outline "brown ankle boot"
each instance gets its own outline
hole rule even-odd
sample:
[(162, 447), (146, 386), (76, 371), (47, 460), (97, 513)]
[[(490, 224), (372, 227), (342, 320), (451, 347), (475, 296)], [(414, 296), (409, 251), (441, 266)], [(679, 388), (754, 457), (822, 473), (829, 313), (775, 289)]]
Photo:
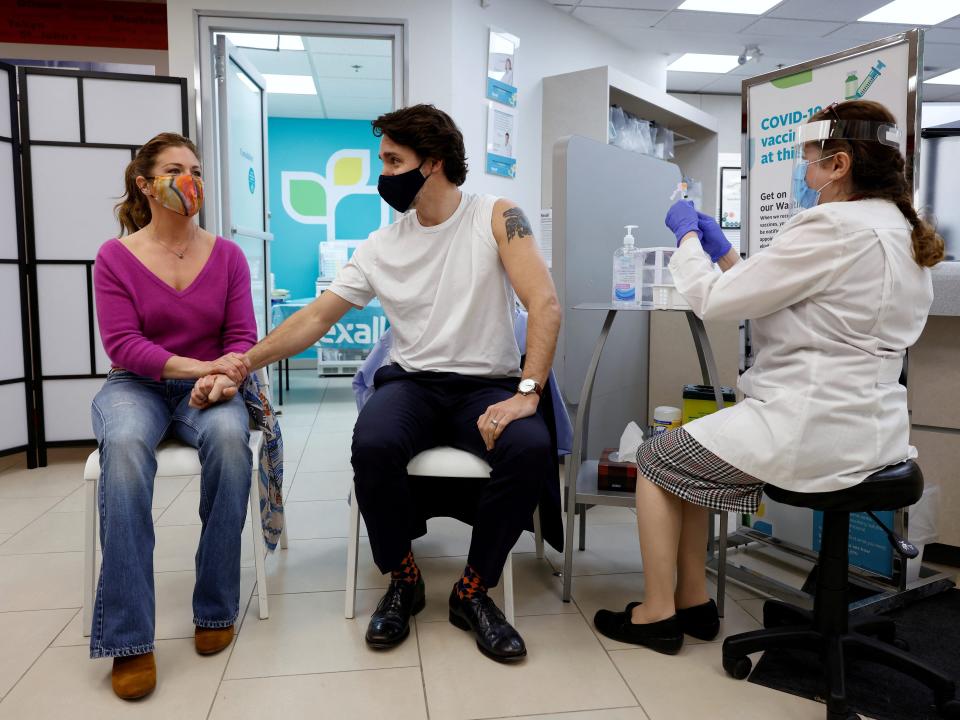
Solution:
[(114, 658), (112, 673), (112, 687), (117, 696), (126, 700), (132, 700), (141, 698), (152, 692), (156, 685), (156, 666), (154, 652), (144, 654)]
[(210, 655), (215, 654), (223, 650), (232, 642), (234, 634), (234, 625), (223, 628), (208, 628), (196, 627), (195, 632), (195, 643), (196, 651), (201, 655)]

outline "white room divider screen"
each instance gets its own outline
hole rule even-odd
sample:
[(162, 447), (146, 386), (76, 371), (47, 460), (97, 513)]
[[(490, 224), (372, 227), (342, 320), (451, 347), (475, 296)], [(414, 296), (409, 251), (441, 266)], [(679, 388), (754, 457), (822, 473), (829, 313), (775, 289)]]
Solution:
[[(47, 446), (93, 439), (89, 406), (110, 367), (103, 349), (96, 324), (92, 277), (93, 264), (99, 245), (120, 232), (113, 210), (123, 191), (123, 171), (141, 144), (161, 131), (188, 133), (186, 81), (179, 78), (70, 71), (41, 68), (18, 68), (19, 102), (24, 198), (24, 230), (29, 302), (30, 306), (31, 374), (34, 381), (34, 407), (38, 464), (45, 465)], [(5, 375), (15, 370), (0, 364)]]
[(35, 425), (31, 422), (32, 412), (29, 343), (27, 317), (27, 294), (25, 254), (22, 218), (22, 188), (19, 157), (19, 142), (15, 67), (0, 63), (0, 336), (3, 340), (3, 351), (0, 355), (0, 425), (0, 454), (27, 450), (30, 468), (36, 465), (36, 446)]

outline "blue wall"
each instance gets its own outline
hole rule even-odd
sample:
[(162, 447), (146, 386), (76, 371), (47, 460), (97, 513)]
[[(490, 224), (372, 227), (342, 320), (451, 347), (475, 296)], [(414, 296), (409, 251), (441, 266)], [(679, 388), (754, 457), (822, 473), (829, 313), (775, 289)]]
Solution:
[[(377, 157), (380, 140), (372, 134), (370, 121), (285, 118), (268, 118), (271, 230), (275, 238), (271, 248), (271, 267), (277, 287), (289, 289), (293, 298), (313, 297), (319, 269), (318, 243), (327, 239), (342, 240), (363, 239), (387, 220), (385, 207), (375, 190), (382, 165)], [(331, 162), (331, 156), (339, 152), (339, 161)]]

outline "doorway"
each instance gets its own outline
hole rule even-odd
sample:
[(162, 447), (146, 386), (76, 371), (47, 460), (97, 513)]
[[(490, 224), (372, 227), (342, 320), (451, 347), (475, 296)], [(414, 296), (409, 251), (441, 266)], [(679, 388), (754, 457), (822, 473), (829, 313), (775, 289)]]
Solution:
[[(259, 330), (262, 335), (320, 294), (369, 233), (393, 221), (393, 212), (377, 195), (378, 139), (373, 136), (369, 121), (406, 103), (405, 25), (308, 20), (200, 16), (199, 97), (198, 132), (208, 179), (204, 227), (241, 244), (250, 265)], [(388, 326), (377, 301), (362, 310), (353, 310), (315, 346), (289, 361), (294, 370), (308, 371), (313, 378), (352, 376)], [(288, 368), (274, 385), (275, 400), (287, 384)]]

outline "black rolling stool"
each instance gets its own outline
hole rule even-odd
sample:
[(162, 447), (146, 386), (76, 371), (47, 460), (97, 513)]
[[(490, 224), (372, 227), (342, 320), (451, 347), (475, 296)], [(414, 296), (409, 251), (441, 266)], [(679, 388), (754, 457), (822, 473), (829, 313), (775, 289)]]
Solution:
[[(947, 718), (960, 718), (960, 701), (956, 700), (954, 680), (908, 654), (901, 643), (895, 643), (893, 622), (877, 615), (848, 622), (848, 541), (850, 513), (897, 509), (915, 504), (923, 493), (923, 478), (920, 469), (914, 462), (908, 461), (876, 472), (856, 487), (834, 492), (810, 493), (791, 492), (769, 485), (764, 492), (776, 502), (824, 511), (814, 608), (812, 612), (773, 600), (764, 604), (764, 629), (728, 637), (723, 644), (723, 668), (734, 678), (745, 679), (753, 666), (748, 654), (774, 648), (802, 648), (820, 652), (825, 673), (828, 720), (857, 720), (859, 716), (851, 712), (846, 701), (844, 659), (862, 657), (909, 675), (933, 690), (940, 713)], [(915, 558), (918, 550), (884, 527), (895, 550), (902, 555)]]

